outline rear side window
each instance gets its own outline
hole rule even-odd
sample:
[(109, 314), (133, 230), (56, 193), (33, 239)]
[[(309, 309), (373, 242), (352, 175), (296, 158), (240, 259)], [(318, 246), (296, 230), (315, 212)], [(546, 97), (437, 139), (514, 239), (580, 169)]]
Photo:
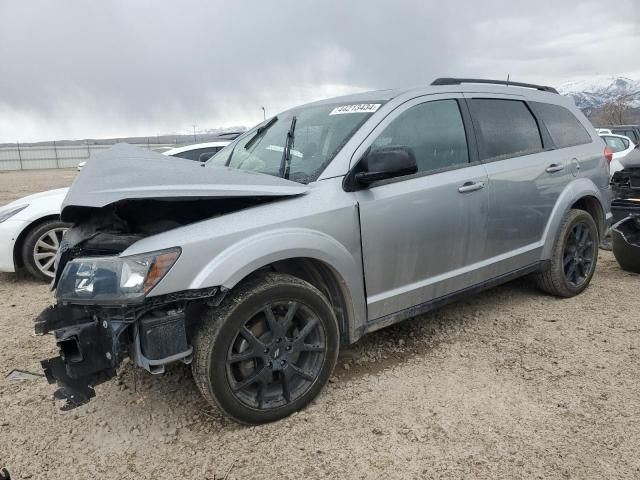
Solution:
[(206, 153), (210, 153), (212, 155), (218, 152), (222, 147), (207, 147), (203, 148), (185, 151), (174, 155), (173, 156), (186, 159), (198, 161), (201, 155)]
[(545, 125), (556, 147), (563, 148), (590, 143), (592, 142), (591, 136), (583, 126), (569, 110), (559, 105), (536, 102), (532, 102), (534, 108), (542, 121)]
[(390, 123), (373, 143), (372, 149), (393, 146), (401, 146), (411, 148), (415, 154), (419, 173), (445, 169), (461, 165), (467, 164), (469, 160), (464, 126), (457, 100), (439, 100), (419, 104), (410, 108), (401, 114)]
[(634, 134), (637, 133), (633, 130), (612, 129), (611, 129), (612, 133), (629, 137), (631, 139), (634, 141), (637, 141), (637, 136)]
[(543, 146), (540, 132), (536, 120), (524, 102), (515, 100), (489, 99), (471, 99), (468, 103), (480, 134), (480, 147), (482, 159), (489, 159), (493, 160), (534, 153), (542, 150)]
[(621, 138), (609, 136), (604, 137), (606, 143), (612, 149), (614, 153), (617, 153), (626, 150), (629, 146), (625, 140)]

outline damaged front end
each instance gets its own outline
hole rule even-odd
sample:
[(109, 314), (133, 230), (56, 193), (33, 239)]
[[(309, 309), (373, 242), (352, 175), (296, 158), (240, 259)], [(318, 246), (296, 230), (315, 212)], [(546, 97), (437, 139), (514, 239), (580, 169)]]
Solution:
[(100, 306), (71, 304), (63, 302), (45, 309), (36, 319), (35, 334), (40, 335), (53, 333), (59, 350), (59, 356), (43, 360), (41, 364), (49, 383), (59, 385), (54, 398), (65, 400), (62, 410), (69, 410), (88, 402), (95, 394), (94, 387), (114, 377), (119, 366), (125, 358), (130, 358), (136, 367), (141, 367), (153, 374), (164, 373), (165, 365), (177, 361), (190, 363), (192, 351), (189, 341), (193, 325), (187, 320), (198, 317), (196, 310), (203, 304), (218, 305), (225, 293), (217, 288), (181, 292), (129, 305)]
[(62, 207), (61, 219), (74, 225), (65, 235), (56, 256), (56, 276), (52, 285), (56, 292), (56, 305), (48, 307), (36, 318), (35, 333), (39, 335), (52, 334), (59, 349), (59, 356), (41, 361), (48, 382), (59, 385), (54, 397), (65, 400), (62, 410), (69, 410), (85, 403), (95, 396), (94, 387), (114, 377), (118, 368), (126, 358), (153, 374), (163, 373), (167, 363), (179, 361), (190, 363), (192, 330), (202, 308), (219, 304), (226, 292), (218, 286), (188, 290), (188, 278), (182, 291), (155, 296), (152, 290), (168, 273), (181, 256), (180, 245), (142, 254), (127, 255), (126, 250), (139, 240), (190, 224), (305, 192), (307, 187), (290, 181), (265, 175), (219, 168), (203, 168), (191, 161), (172, 158), (126, 145), (119, 145), (90, 160), (71, 187)]
[(631, 215), (640, 215), (640, 151), (634, 151), (620, 162), (624, 164), (624, 169), (614, 173), (611, 179), (612, 204), (611, 208), (614, 219), (614, 224)]
[(615, 173), (611, 180), (611, 186), (613, 197), (611, 210), (613, 214), (615, 223), (612, 227), (613, 251), (615, 257), (619, 264), (624, 270), (640, 274), (640, 152), (634, 151), (625, 158), (623, 163), (624, 169)]
[(640, 273), (640, 215), (633, 215), (633, 214), (616, 223), (612, 228), (613, 246), (613, 253), (618, 263), (623, 270), (636, 273)]
[(163, 373), (166, 364), (176, 361), (190, 362), (192, 349), (189, 344), (186, 312), (190, 301), (203, 299), (211, 301), (219, 292), (217, 288), (184, 292), (147, 299), (146, 294), (160, 281), (179, 257), (180, 249), (176, 248), (140, 255), (121, 257), (117, 255), (144, 235), (130, 230), (128, 224), (111, 209), (98, 212), (90, 221), (73, 228), (65, 238), (58, 253), (58, 273), (53, 284), (56, 289), (57, 304), (44, 310), (36, 320), (35, 333), (41, 335), (53, 333), (60, 355), (41, 362), (48, 381), (60, 386), (53, 396), (66, 401), (61, 409), (68, 410), (88, 402), (96, 394), (93, 387), (112, 378), (125, 358), (130, 358), (136, 367), (141, 367), (152, 373)]

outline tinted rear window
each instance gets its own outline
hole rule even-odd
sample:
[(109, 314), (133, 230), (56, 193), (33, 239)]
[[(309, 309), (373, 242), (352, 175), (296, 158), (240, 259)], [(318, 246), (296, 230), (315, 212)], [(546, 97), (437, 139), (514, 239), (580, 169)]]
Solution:
[(611, 132), (615, 134), (626, 136), (635, 141), (637, 138), (636, 132), (632, 129), (611, 129)]
[(592, 139), (588, 132), (573, 114), (566, 108), (559, 105), (535, 102), (532, 102), (534, 108), (542, 121), (545, 125), (553, 141), (558, 148), (562, 148), (591, 143)]
[(480, 143), (481, 155), (483, 159), (498, 159), (533, 153), (542, 150), (542, 142), (540, 132), (536, 120), (524, 102), (515, 100), (487, 99), (473, 99), (468, 102), (480, 133)]

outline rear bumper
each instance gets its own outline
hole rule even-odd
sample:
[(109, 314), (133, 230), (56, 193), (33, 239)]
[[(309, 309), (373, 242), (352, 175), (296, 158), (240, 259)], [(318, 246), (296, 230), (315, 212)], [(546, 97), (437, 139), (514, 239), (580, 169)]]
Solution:
[(17, 238), (29, 222), (18, 220), (10, 219), (0, 223), (0, 272), (15, 272), (14, 254), (14, 250)]

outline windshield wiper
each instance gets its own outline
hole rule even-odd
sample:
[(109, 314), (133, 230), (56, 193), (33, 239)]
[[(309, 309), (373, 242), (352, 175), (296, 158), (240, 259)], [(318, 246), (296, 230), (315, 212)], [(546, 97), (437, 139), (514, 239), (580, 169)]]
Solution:
[(283, 178), (288, 179), (290, 174), (291, 154), (291, 149), (294, 143), (294, 134), (297, 120), (297, 116), (293, 116), (292, 119), (289, 131), (288, 131), (285, 145), (283, 151), (279, 172), (279, 176)]
[(278, 120), (278, 116), (274, 116), (265, 124), (259, 127), (256, 131), (254, 135), (244, 146), (245, 150), (248, 150), (263, 133), (269, 128)]

